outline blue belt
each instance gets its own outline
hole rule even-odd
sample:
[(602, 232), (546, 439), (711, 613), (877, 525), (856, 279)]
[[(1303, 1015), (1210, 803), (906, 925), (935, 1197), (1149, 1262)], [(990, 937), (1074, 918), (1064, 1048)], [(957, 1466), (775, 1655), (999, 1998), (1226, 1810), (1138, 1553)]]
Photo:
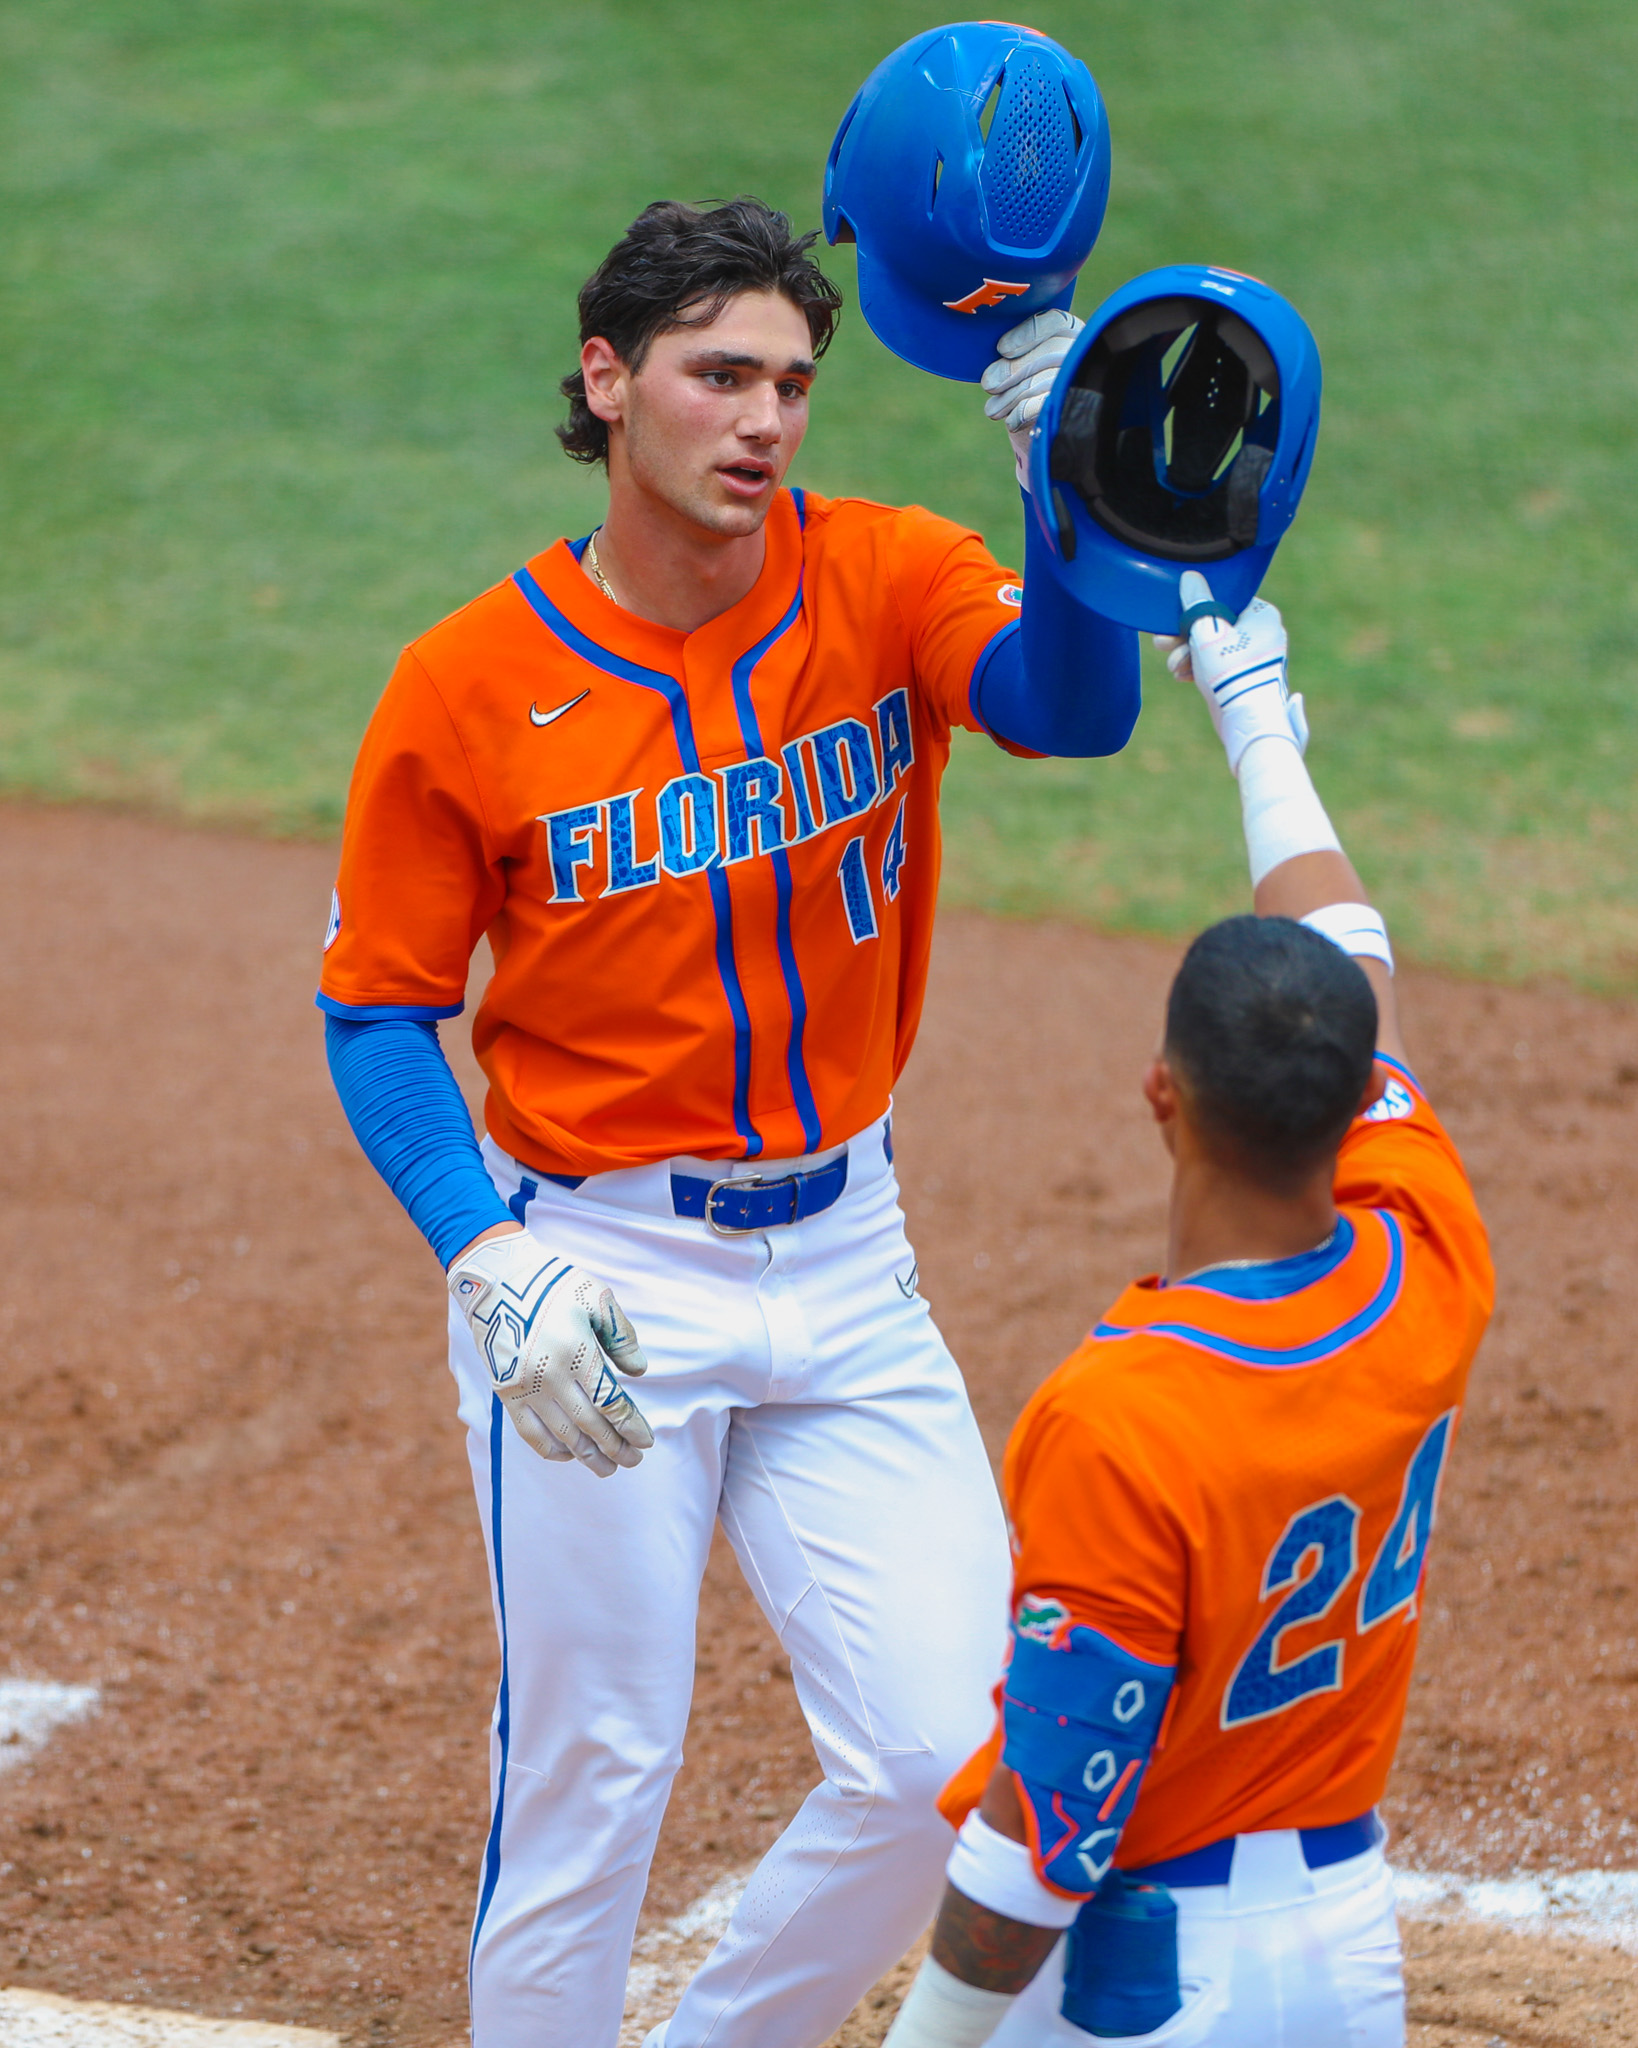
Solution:
[(734, 1235), (787, 1226), (828, 1209), (842, 1193), (847, 1183), (848, 1157), (846, 1150), (834, 1161), (824, 1167), (771, 1180), (753, 1176), (712, 1181), (673, 1173), (670, 1181), (675, 1214), (705, 1221), (717, 1234)]
[[(1226, 1884), (1230, 1881), (1236, 1837), (1231, 1836), (1176, 1857), (1122, 1873), (1129, 1880), (1161, 1883), (1171, 1888)], [(1309, 1870), (1320, 1869), (1356, 1856), (1377, 1845), (1383, 1834), (1374, 1809), (1355, 1819), (1329, 1826), (1297, 1830), (1304, 1859)]]

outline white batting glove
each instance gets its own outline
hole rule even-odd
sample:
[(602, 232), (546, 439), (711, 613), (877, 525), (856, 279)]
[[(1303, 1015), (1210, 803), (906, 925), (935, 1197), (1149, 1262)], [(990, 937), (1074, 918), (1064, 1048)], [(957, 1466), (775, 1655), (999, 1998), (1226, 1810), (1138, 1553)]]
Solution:
[[(1187, 638), (1154, 635), (1154, 644), (1166, 657), (1169, 670), (1180, 679), (1193, 681), (1207, 704), (1231, 769), (1237, 776), (1242, 755), (1255, 739), (1273, 736), (1289, 741), (1304, 754), (1309, 736), (1302, 696), (1290, 694), (1287, 687), (1287, 636), (1278, 609), (1258, 597), (1233, 622), (1223, 613), (1195, 618)], [(1183, 610), (1213, 602), (1209, 583), (1201, 573), (1188, 571), (1179, 579)]]
[(997, 343), (998, 353), (979, 381), (986, 394), (985, 415), (1006, 425), (1013, 445), (1016, 473), (1021, 487), (1028, 491), (1029, 444), (1034, 425), (1058, 372), (1083, 322), (1064, 310), (1055, 308), (1033, 316), (1005, 333)]
[(1032, 316), (1000, 337), (996, 355), (979, 382), (987, 395), (984, 409), (987, 417), (1004, 423), (1010, 432), (1032, 427), (1075, 338), (1084, 323), (1066, 310), (1054, 308)]
[(630, 1321), (608, 1288), (580, 1267), (544, 1252), (526, 1231), (480, 1242), (456, 1261), (447, 1274), (450, 1293), (467, 1320), (494, 1385), (522, 1439), (542, 1457), (559, 1462), (577, 1458), (600, 1476), (610, 1476), (618, 1466), (635, 1467), (655, 1440), (647, 1422), (614, 1374), (643, 1375), (648, 1365)]

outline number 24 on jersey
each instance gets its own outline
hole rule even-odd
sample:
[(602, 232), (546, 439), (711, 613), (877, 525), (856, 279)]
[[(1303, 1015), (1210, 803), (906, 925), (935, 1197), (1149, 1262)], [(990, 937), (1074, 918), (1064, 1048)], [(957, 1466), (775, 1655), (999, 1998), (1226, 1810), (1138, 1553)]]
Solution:
[[(1358, 1531), (1364, 1511), (1345, 1494), (1333, 1494), (1294, 1515), (1266, 1561), (1260, 1597), (1286, 1592), (1240, 1660), (1225, 1692), (1220, 1719), (1225, 1731), (1269, 1718), (1313, 1695), (1341, 1691), (1344, 1681), (1345, 1639), (1323, 1642), (1288, 1663), (1280, 1660), (1281, 1639), (1292, 1627), (1321, 1619), (1333, 1610), (1359, 1571)], [(1457, 1411), (1453, 1408), (1438, 1418), (1420, 1442), (1405, 1471), (1397, 1512), (1376, 1554), (1359, 1595), (1356, 1629), (1361, 1636), (1397, 1613), (1413, 1614)]]

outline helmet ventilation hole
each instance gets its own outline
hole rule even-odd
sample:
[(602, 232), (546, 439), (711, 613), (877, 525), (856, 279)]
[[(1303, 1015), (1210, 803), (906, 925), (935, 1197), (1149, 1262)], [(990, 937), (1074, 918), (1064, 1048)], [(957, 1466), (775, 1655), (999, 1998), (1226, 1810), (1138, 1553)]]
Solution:
[(997, 82), (998, 97), (979, 176), (989, 224), (998, 242), (1025, 252), (1047, 246), (1075, 195), (1077, 174), (1076, 121), (1062, 82), (1036, 51), (1015, 52)]

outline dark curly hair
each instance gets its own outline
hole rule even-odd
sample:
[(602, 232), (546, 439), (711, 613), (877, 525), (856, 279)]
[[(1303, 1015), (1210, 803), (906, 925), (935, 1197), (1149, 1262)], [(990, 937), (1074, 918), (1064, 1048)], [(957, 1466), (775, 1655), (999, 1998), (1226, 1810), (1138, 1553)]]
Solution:
[[(817, 233), (794, 237), (788, 217), (752, 197), (742, 196), (704, 212), (674, 200), (649, 204), (582, 287), (578, 301), (581, 342), (600, 335), (633, 371), (640, 370), (656, 335), (684, 327), (709, 325), (732, 298), (747, 290), (780, 293), (806, 315), (815, 359), (825, 354), (843, 301), (839, 292), (808, 254)], [(577, 367), (559, 386), (570, 407), (568, 419), (555, 429), (567, 455), (587, 465), (608, 462), (608, 426), (588, 408), (583, 374)]]

